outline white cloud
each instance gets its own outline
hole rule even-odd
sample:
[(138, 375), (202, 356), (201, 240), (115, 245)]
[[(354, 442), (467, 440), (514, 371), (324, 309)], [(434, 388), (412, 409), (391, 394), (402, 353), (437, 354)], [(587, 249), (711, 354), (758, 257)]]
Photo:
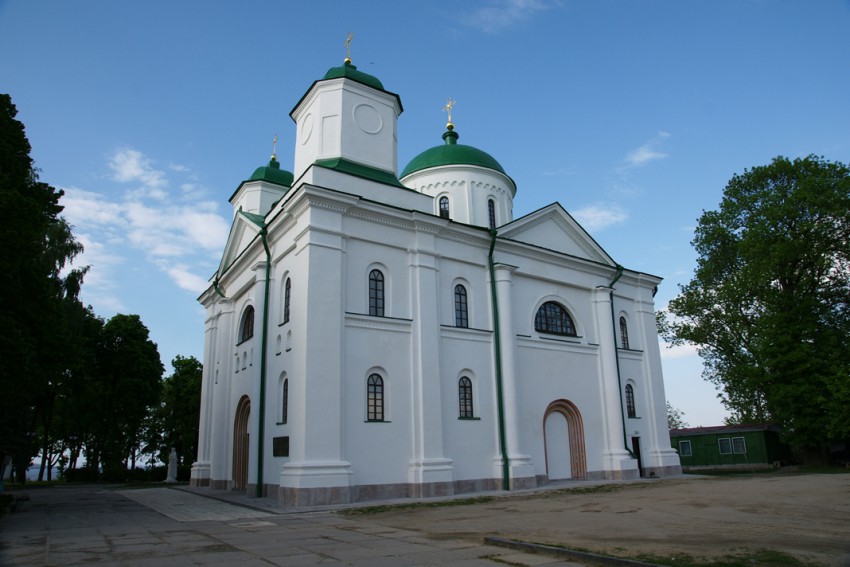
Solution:
[[(130, 262), (144, 269), (132, 255), (141, 252), (149, 266), (165, 273), (182, 289), (198, 293), (207, 287), (207, 281), (194, 273), (208, 270), (210, 254), (219, 252), (223, 248), (229, 229), (229, 219), (218, 214), (218, 203), (204, 199), (206, 190), (195, 182), (184, 179), (173, 182), (165, 173), (154, 168), (153, 161), (140, 152), (131, 148), (120, 148), (108, 160), (113, 180), (124, 184), (139, 183), (140, 187), (115, 199), (101, 193), (74, 188), (66, 189), (62, 202), (65, 216), (75, 228), (75, 234), (86, 249), (74, 265), (92, 265), (83, 288), (97, 297), (97, 305), (106, 308), (120, 308), (120, 302), (113, 292), (122, 264)], [(173, 165), (168, 168), (172, 175), (191, 179), (192, 174), (186, 167)], [(170, 196), (171, 186), (177, 198)], [(175, 201), (186, 204), (175, 205)]]
[(625, 157), (625, 161), (628, 166), (635, 167), (641, 167), (653, 161), (664, 159), (670, 155), (658, 147), (665, 141), (671, 137), (670, 133), (663, 131), (659, 131), (656, 136), (640, 146), (628, 152)]
[(187, 270), (185, 266), (178, 265), (165, 270), (168, 274), (177, 285), (182, 289), (199, 294), (203, 292), (209, 285), (209, 281)]
[(121, 148), (114, 153), (110, 159), (110, 167), (113, 172), (113, 179), (123, 183), (137, 182), (142, 185), (133, 193), (141, 197), (148, 197), (162, 200), (166, 198), (167, 194), (163, 189), (166, 184), (165, 173), (154, 168), (151, 161), (139, 151), (127, 148)]
[(617, 206), (602, 204), (593, 204), (571, 211), (571, 215), (587, 230), (591, 232), (616, 224), (624, 222), (628, 219), (628, 213), (624, 210)]
[(686, 344), (669, 347), (663, 342), (661, 342), (661, 358), (667, 360), (679, 359), (691, 357), (699, 357), (696, 345)]
[(547, 10), (557, 3), (545, 0), (490, 0), (487, 6), (480, 8), (469, 15), (466, 19), (467, 24), (488, 33), (495, 33), (511, 26), (531, 19), (536, 13)]

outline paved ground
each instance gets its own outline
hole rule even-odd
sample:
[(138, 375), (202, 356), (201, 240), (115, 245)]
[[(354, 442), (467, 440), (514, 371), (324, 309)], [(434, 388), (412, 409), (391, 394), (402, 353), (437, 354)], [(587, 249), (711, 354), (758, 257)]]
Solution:
[(731, 554), (749, 554), (761, 549), (783, 552), (816, 565), (850, 566), (850, 474), (808, 475), (782, 473), (747, 477), (685, 477), (624, 483), (570, 481), (540, 490), (489, 494), (491, 500), (460, 506), (433, 506), (344, 516), (332, 510), (294, 511), (279, 508), (274, 501), (221, 491), (166, 487), (136, 489), (96, 486), (55, 487), (31, 490), (23, 511), (0, 518), (0, 566), (105, 564), (110, 565), (288, 565), (419, 566), (578, 565), (543, 556), (517, 552), (484, 544), (484, 537), (492, 536), (585, 549), (615, 555), (651, 554), (660, 557), (689, 556), (712, 559)]
[(190, 492), (164, 488), (128, 490), (98, 486), (43, 487), (29, 492), (30, 499), (22, 511), (0, 518), (0, 566), (59, 566), (90, 564), (132, 566), (237, 565), (241, 567), (277, 565), (292, 566), (327, 564), (379, 567), (386, 566), (478, 566), (518, 565), (575, 566), (579, 564), (484, 545), (482, 538), (430, 537), (419, 532), (383, 526), (362, 518), (346, 518), (329, 511), (277, 514), (210, 499)]

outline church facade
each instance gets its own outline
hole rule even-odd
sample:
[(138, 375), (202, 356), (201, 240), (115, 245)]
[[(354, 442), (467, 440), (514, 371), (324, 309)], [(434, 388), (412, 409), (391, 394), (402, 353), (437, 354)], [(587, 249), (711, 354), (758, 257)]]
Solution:
[(531, 487), (556, 479), (620, 479), (676, 474), (682, 471), (667, 430), (665, 397), (652, 299), (659, 277), (622, 268), (557, 202), (514, 220), (515, 183), (491, 155), (462, 143), (450, 120), (442, 143), (419, 154), (398, 174), (396, 134), (401, 98), (346, 60), (312, 85), (290, 114), (296, 124), (294, 172), (282, 171), (275, 157), (239, 186), (231, 198), (235, 217), (219, 268), (199, 300), (207, 311), (199, 450), (192, 471), (192, 485), (275, 497), (285, 506), (307, 506), (399, 497), (428, 497), (483, 490)]

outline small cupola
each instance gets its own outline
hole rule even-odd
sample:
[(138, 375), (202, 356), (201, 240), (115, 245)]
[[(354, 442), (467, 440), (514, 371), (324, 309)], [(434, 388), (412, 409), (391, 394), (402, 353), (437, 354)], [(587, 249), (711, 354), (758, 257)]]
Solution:
[(275, 148), (267, 165), (258, 167), (249, 178), (241, 183), (230, 199), (234, 209), (234, 217), (240, 209), (245, 212), (259, 215), (264, 217), (271, 209), (274, 204), (291, 188), (293, 181), (293, 174), (281, 168), (276, 156), (277, 135), (274, 140)]
[(507, 174), (499, 162), (491, 155), (475, 147), (458, 143), (459, 135), (451, 118), (451, 110), (455, 103), (450, 98), (444, 109), (449, 111), (449, 119), (442, 137), (444, 143), (425, 150), (412, 159), (399, 176), (403, 185), (434, 198), (434, 212), (442, 217), (472, 225), (495, 227), (512, 221), (512, 207), (516, 189), (515, 183)]

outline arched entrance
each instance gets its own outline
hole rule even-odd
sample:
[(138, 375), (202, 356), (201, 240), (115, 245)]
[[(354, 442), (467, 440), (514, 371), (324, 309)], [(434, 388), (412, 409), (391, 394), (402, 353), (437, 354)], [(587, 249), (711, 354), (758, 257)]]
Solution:
[(248, 396), (242, 396), (237, 406), (234, 420), (233, 455), (232, 490), (247, 490), (249, 445), (248, 423), (250, 412), (250, 401)]
[(584, 479), (587, 475), (587, 469), (583, 425), (580, 413), (575, 405), (567, 400), (561, 399), (553, 402), (548, 406), (544, 415), (544, 440), (547, 474), (550, 480), (567, 478), (578, 479)]

